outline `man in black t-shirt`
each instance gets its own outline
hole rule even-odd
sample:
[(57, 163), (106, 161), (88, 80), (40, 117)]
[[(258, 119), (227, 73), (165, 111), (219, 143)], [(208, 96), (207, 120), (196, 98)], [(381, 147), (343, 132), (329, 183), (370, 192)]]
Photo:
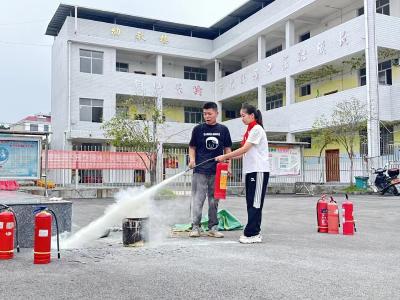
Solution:
[[(207, 102), (203, 107), (203, 115), (205, 122), (194, 127), (189, 145), (189, 167), (192, 167), (214, 157), (231, 152), (232, 143), (229, 131), (227, 127), (217, 122), (218, 111), (216, 103), (212, 102)], [(192, 230), (189, 235), (191, 237), (200, 237), (200, 224), (203, 206), (206, 196), (208, 197), (208, 202), (209, 206), (208, 213), (209, 220), (208, 225), (209, 229), (208, 236), (220, 238), (224, 235), (218, 231), (218, 221), (217, 217), (218, 207), (218, 199), (214, 199), (214, 185), (216, 169), (216, 160), (211, 161), (195, 168), (193, 173), (192, 184)]]

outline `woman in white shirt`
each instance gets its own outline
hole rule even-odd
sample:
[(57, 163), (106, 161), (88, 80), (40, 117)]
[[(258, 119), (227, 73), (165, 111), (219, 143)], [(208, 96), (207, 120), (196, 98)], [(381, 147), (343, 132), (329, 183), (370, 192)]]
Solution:
[(244, 243), (258, 243), (262, 242), (262, 237), (260, 233), (262, 214), (262, 210), (270, 172), (269, 159), (269, 153), (267, 137), (263, 125), (261, 112), (253, 106), (246, 103), (243, 103), (240, 113), (243, 124), (247, 125), (247, 129), (245, 133), (241, 144), (241, 148), (227, 154), (216, 157), (216, 161), (223, 161), (232, 158), (243, 156), (243, 172), (245, 176), (246, 197), (248, 218), (248, 222), (244, 230), (244, 234), (240, 237), (239, 242)]

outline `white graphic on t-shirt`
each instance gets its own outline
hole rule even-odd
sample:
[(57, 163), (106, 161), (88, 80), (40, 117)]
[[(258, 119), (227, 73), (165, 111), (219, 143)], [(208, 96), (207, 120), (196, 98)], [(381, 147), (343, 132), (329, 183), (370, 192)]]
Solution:
[(206, 140), (206, 148), (209, 150), (214, 150), (218, 148), (219, 144), (219, 142), (217, 138), (215, 137), (208, 137)]

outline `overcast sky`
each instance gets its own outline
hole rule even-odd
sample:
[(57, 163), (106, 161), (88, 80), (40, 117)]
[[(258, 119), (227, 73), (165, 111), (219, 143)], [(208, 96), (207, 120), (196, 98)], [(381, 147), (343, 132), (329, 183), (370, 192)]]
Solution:
[[(51, 48), (53, 37), (43, 35), (50, 20), (59, 5), (60, 1), (48, 0), (21, 0), (7, 1), (3, 0), (1, 5), (0, 16), (0, 105), (0, 122), (13, 123), (18, 121), (26, 116), (41, 112), (46, 113), (50, 112), (51, 66)], [(247, 1), (245, 0), (139, 0), (77, 0), (75, 1), (61, 1), (63, 3), (140, 16), (200, 26), (210, 26)]]

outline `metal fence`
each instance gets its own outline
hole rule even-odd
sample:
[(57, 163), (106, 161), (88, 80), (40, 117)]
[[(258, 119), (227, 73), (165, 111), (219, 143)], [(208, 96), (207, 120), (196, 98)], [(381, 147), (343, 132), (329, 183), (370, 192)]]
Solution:
[[(139, 154), (133, 149), (121, 148), (113, 151), (108, 147), (88, 147), (82, 146), (71, 151), (57, 152), (49, 152), (49, 162), (48, 179), (59, 186), (75, 188), (75, 189), (93, 187), (117, 187), (142, 185), (149, 181), (149, 174), (145, 166), (149, 159), (143, 153)], [(340, 156), (334, 164), (328, 162), (326, 157), (307, 156), (303, 158), (303, 166), (300, 174), (296, 176), (270, 176), (270, 185), (281, 185), (294, 184), (298, 182), (323, 183), (333, 182), (346, 184), (350, 182), (351, 163), (348, 157)], [(391, 154), (371, 159), (357, 157), (353, 158), (353, 171), (352, 176), (370, 176), (372, 167), (383, 167), (386, 163), (390, 166), (400, 166), (400, 148), (392, 146)], [(187, 148), (163, 148), (162, 179), (168, 178), (184, 171), (188, 168), (189, 157)], [(232, 164), (232, 173), (228, 181), (228, 186), (232, 188), (243, 188), (242, 159), (233, 159)], [(185, 173), (170, 184), (170, 188), (183, 193), (191, 190), (191, 183), (192, 171)]]

